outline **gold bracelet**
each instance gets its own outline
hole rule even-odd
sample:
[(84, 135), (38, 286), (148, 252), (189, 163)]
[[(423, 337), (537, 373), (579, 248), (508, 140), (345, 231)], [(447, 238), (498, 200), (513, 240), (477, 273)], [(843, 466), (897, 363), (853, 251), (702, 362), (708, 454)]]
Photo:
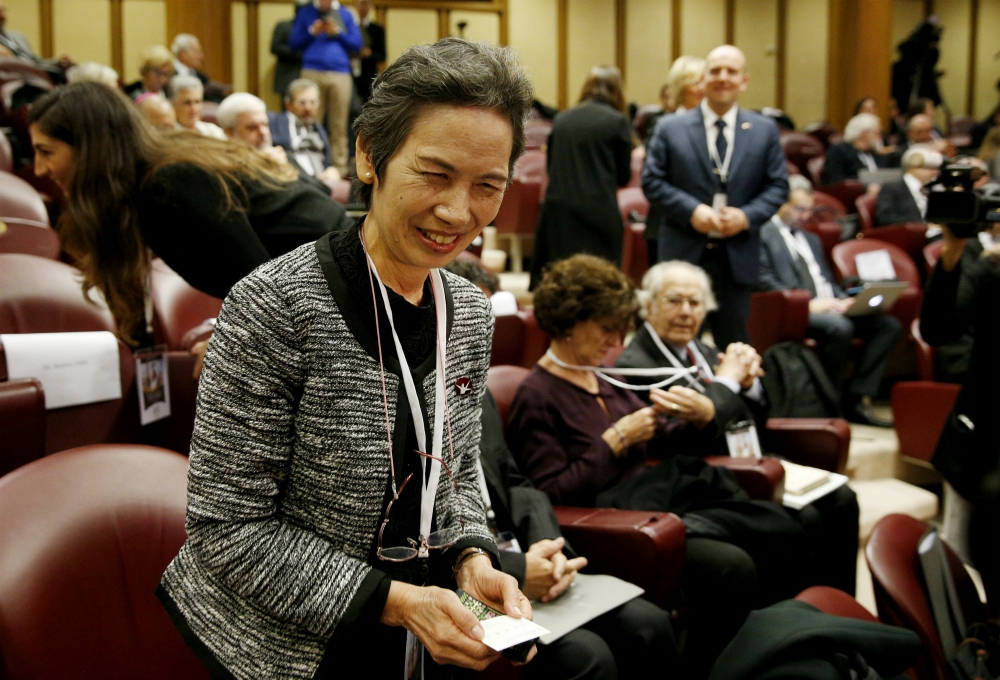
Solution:
[(489, 553), (481, 548), (477, 547), (468, 547), (462, 551), (456, 559), (452, 569), (454, 575), (456, 578), (463, 564), (471, 558), (480, 555), (489, 557)]
[(628, 449), (629, 446), (628, 441), (616, 423), (612, 423), (612, 427), (617, 434), (620, 439), (624, 450)]

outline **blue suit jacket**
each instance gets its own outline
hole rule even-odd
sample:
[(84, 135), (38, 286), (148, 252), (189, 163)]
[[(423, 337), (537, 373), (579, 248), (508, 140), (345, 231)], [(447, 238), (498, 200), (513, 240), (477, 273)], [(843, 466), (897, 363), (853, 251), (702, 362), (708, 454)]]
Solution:
[[(703, 116), (700, 107), (679, 115), (667, 116), (658, 121), (649, 147), (642, 175), (642, 186), (651, 205), (650, 220), (658, 220), (661, 259), (679, 259), (694, 263), (700, 262), (708, 237), (694, 230), (690, 223), (691, 214), (699, 204), (712, 205), (712, 197), (721, 187), (709, 154)], [(727, 191), (728, 205), (743, 209), (749, 220), (749, 229), (725, 240), (734, 280), (742, 285), (753, 285), (757, 283), (759, 262), (758, 239), (761, 226), (774, 215), (788, 195), (786, 162), (779, 140), (777, 125), (770, 119), (741, 108), (738, 112)]]
[[(756, 288), (763, 291), (805, 289), (804, 285), (799, 279), (793, 256), (788, 247), (776, 224), (769, 220), (762, 228), (760, 234), (760, 278)], [(827, 263), (819, 237), (810, 232), (803, 231), (815, 259), (823, 275), (832, 286), (834, 294), (838, 299), (847, 297), (843, 290), (837, 284)]]
[[(290, 123), (287, 112), (276, 113), (268, 112), (268, 119), (273, 145), (284, 148), (291, 158), (293, 152), (291, 145)], [(326, 130), (320, 123), (316, 123), (317, 129), (324, 146), (324, 163), (327, 168), (331, 165), (331, 149), (330, 144)]]

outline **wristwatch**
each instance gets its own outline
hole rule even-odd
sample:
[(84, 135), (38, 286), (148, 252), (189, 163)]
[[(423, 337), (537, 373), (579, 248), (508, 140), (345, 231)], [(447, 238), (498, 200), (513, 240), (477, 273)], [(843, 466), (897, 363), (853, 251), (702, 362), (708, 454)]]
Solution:
[(461, 551), (455, 561), (452, 568), (453, 576), (457, 577), (457, 576), (465, 562), (475, 556), (480, 555), (489, 557), (489, 553), (481, 548), (477, 547), (468, 547)]

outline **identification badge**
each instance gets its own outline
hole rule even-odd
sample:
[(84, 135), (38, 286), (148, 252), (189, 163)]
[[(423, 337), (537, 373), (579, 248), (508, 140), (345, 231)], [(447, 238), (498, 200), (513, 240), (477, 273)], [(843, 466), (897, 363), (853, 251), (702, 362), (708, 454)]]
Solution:
[(714, 194), (713, 193), (712, 208), (717, 211), (717, 212), (724, 208), (728, 206), (727, 198), (727, 194), (723, 192), (718, 192)]
[(746, 420), (734, 423), (726, 428), (726, 438), (727, 445), (731, 458), (762, 458), (762, 453), (755, 425), (750, 421)]
[(406, 641), (404, 675), (404, 680), (423, 680), (423, 653), (424, 649), (423, 645), (417, 637), (411, 632), (407, 630)]
[(501, 551), (515, 553), (521, 553), (523, 552), (516, 537), (513, 532), (501, 532), (496, 537), (497, 548)]
[(168, 356), (165, 349), (157, 348), (150, 351), (140, 352), (135, 355), (135, 370), (140, 411), (140, 420), (142, 427), (171, 416)]

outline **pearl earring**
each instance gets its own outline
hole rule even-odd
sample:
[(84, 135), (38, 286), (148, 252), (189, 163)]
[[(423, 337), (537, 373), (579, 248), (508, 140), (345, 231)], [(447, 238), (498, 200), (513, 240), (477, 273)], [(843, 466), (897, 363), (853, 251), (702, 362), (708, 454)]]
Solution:
[(365, 175), (367, 179), (371, 179), (372, 177), (372, 173), (367, 171)]

